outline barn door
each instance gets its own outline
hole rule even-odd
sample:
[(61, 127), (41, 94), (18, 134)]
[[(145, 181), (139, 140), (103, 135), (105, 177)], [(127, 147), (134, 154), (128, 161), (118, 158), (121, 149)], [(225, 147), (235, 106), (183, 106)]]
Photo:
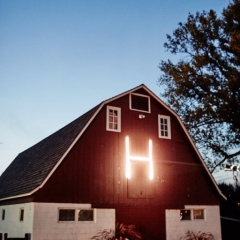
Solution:
[(149, 164), (148, 162), (134, 161), (132, 162), (131, 163), (131, 177), (128, 181), (128, 197), (131, 198), (153, 198), (153, 181), (149, 179)]

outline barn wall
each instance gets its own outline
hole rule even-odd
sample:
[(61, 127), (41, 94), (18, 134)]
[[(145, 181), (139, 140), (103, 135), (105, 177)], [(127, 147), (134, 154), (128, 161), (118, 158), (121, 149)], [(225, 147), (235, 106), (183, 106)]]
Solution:
[(89, 240), (98, 233), (98, 231), (106, 229), (115, 229), (115, 209), (95, 209), (96, 218), (94, 222), (79, 222), (76, 217), (75, 221), (58, 222), (58, 212), (59, 208), (70, 209), (76, 209), (76, 215), (78, 209), (87, 209), (91, 208), (91, 204), (80, 204), (44, 203), (35, 203), (33, 231), (33, 236), (32, 240), (66, 240), (74, 240), (78, 239), (85, 240)]
[[(34, 204), (32, 203), (26, 203), (22, 204), (6, 205), (0, 206), (0, 211), (2, 215), (2, 213), (3, 208), (5, 211), (5, 219), (3, 220), (1, 215), (0, 224), (0, 234), (1, 232), (3, 236), (5, 234), (3, 233), (8, 233), (8, 237), (15, 238), (13, 237), (23, 238), (25, 237), (25, 233), (32, 233), (33, 216), (34, 208)], [(24, 217), (23, 221), (20, 221), (20, 209), (24, 209)]]
[(178, 239), (184, 235), (188, 230), (194, 232), (196, 235), (198, 232), (202, 232), (209, 233), (213, 234), (215, 240), (221, 240), (221, 230), (220, 217), (219, 206), (212, 206), (198, 205), (200, 206), (193, 205), (189, 205), (184, 208), (185, 209), (204, 209), (205, 211), (205, 219), (202, 219), (180, 220), (180, 210), (172, 209), (167, 209), (166, 212), (166, 234), (167, 240)]
[[(3, 236), (6, 232), (10, 238), (24, 238), (25, 233), (31, 233), (31, 240), (66, 240), (64, 239), (73, 240), (79, 239), (84, 240), (89, 240), (98, 233), (98, 231), (105, 229), (115, 229), (115, 209), (95, 209), (95, 221), (91, 222), (88, 221), (84, 222), (76, 220), (74, 221), (58, 222), (59, 208), (70, 209), (76, 209), (76, 215), (78, 209), (87, 209), (91, 208), (91, 204), (84, 204), (42, 203), (26, 203), (24, 204), (8, 205), (0, 207), (0, 211), (5, 210), (5, 219), (0, 221), (0, 232)], [(20, 209), (24, 209), (24, 220), (20, 222), (19, 220), (20, 214)]]
[[(145, 236), (145, 240), (165, 239), (165, 208), (176, 209), (182, 208), (186, 205), (219, 205), (219, 194), (196, 153), (176, 118), (172, 115), (153, 98), (151, 98), (151, 113), (145, 113), (129, 110), (129, 96), (127, 95), (111, 102), (107, 105), (121, 108), (121, 132), (106, 131), (106, 106), (104, 106), (50, 178), (43, 187), (36, 192), (33, 197), (35, 202), (70, 203), (91, 203), (94, 208), (116, 208), (116, 221), (125, 223), (138, 225)], [(126, 168), (126, 158), (125, 139), (129, 135), (130, 145), (130, 154), (138, 156), (148, 156), (148, 140), (152, 139), (153, 147), (154, 178), (151, 182), (148, 177), (148, 164), (132, 163), (133, 178), (129, 179), (125, 178)], [(171, 117), (171, 139), (159, 139), (158, 134), (158, 114), (166, 115)], [(139, 119), (139, 114), (145, 114), (145, 119)], [(152, 234), (151, 238), (146, 237)]]
[[(121, 133), (106, 131), (106, 106), (101, 110), (98, 115), (90, 125), (52, 176), (44, 186), (34, 196), (34, 201), (49, 202), (63, 202), (84, 203), (122, 205), (135, 205), (156, 206), (163, 205), (170, 202), (173, 204), (180, 201), (183, 204), (218, 204), (218, 194), (210, 179), (195, 152), (190, 144), (177, 120), (164, 108), (155, 100), (151, 97), (151, 113), (144, 113), (145, 118), (140, 120), (138, 116), (141, 112), (129, 110), (129, 97), (128, 95), (109, 103), (109, 106), (121, 107), (122, 122)], [(125, 176), (125, 137), (129, 135), (130, 143), (130, 151), (132, 155), (143, 156), (148, 156), (148, 140), (151, 139), (153, 143), (153, 149), (154, 171), (155, 176), (153, 182), (146, 178), (146, 171), (145, 169), (144, 182), (139, 181), (139, 178), (127, 180)], [(172, 139), (162, 139), (158, 138), (158, 114), (162, 114), (171, 116)], [(201, 187), (201, 194), (196, 186)], [(140, 192), (131, 192), (131, 189), (136, 190)], [(201, 197), (206, 194), (208, 198)], [(140, 173), (144, 167), (140, 168)], [(144, 196), (144, 191), (147, 192)], [(143, 193), (142, 197), (139, 196)]]
[(140, 232), (141, 235), (144, 240), (153, 240), (166, 239), (165, 224), (165, 208), (163, 207), (156, 207), (152, 208), (148, 207), (130, 207), (122, 208), (122, 207), (116, 209), (116, 219), (118, 223), (123, 223), (127, 225), (131, 225), (134, 224), (136, 228), (136, 230)]

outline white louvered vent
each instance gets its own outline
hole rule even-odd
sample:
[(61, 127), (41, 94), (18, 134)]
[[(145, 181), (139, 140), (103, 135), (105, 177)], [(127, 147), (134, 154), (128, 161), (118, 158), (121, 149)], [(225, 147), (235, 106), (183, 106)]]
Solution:
[(144, 112), (150, 112), (150, 100), (149, 96), (138, 94), (131, 94), (130, 97), (130, 109)]

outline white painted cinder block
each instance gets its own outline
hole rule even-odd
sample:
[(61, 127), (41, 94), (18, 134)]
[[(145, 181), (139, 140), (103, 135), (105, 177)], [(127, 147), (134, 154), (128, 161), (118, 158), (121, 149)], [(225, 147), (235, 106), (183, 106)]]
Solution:
[(115, 209), (95, 209), (95, 213), (96, 218), (94, 222), (81, 222), (77, 221), (71, 222), (58, 222), (58, 214), (59, 208), (87, 209), (91, 208), (91, 204), (71, 204), (49, 203), (34, 203), (35, 206), (32, 240), (74, 240), (79, 239), (83, 240), (87, 239), (91, 239), (92, 236), (96, 235), (99, 230), (108, 229), (115, 229)]
[(188, 230), (196, 232), (209, 232), (213, 234), (215, 238), (215, 240), (221, 240), (221, 230), (220, 215), (219, 206), (193, 205), (187, 205), (186, 204), (185, 209), (204, 209), (205, 211), (205, 217), (204, 219), (186, 220), (180, 220), (180, 210), (178, 209), (168, 209), (165, 211), (166, 223), (166, 232), (167, 240), (171, 240), (178, 239)]
[[(58, 222), (58, 214), (59, 208), (87, 209), (91, 208), (91, 204), (73, 204), (51, 203), (27, 203), (23, 204), (18, 204), (14, 205), (0, 206), (0, 212), (5, 208), (5, 220), (0, 219), (0, 233), (8, 233), (8, 237), (24, 237), (25, 233), (31, 233), (31, 240), (75, 240), (79, 239), (84, 240), (91, 239), (92, 236), (96, 235), (98, 231), (105, 229), (115, 229), (115, 209), (95, 209), (96, 216), (95, 221), (91, 222), (83, 222), (79, 221), (67, 222)], [(24, 219), (22, 222), (19, 220), (20, 216), (20, 209), (24, 207)]]
[[(3, 220), (1, 216), (0, 223), (0, 233), (8, 233), (8, 237), (22, 237), (22, 239), (25, 235), (25, 233), (32, 233), (32, 229), (33, 217), (34, 206), (33, 203), (26, 203), (22, 204), (18, 204), (12, 205), (0, 206), (0, 212), (2, 213), (3, 208), (5, 211), (5, 219)], [(20, 221), (20, 209), (24, 209), (24, 217), (23, 221)]]

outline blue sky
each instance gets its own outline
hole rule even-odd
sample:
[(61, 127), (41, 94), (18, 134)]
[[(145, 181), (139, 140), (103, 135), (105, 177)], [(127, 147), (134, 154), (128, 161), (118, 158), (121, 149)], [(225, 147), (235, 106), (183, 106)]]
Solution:
[[(131, 0), (125, 1), (103, 0), (0, 0), (0, 7), (0, 146), (0, 175), (17, 155), (17, 154), (33, 145), (81, 115), (88, 110), (104, 100), (144, 83), (151, 90), (158, 96), (161, 90), (157, 83), (160, 72), (158, 66), (160, 61), (173, 57), (164, 51), (163, 45), (166, 40), (166, 34), (171, 34), (180, 21), (185, 22), (189, 13), (213, 9), (219, 14), (229, 1), (225, 0), (203, 0), (199, 1), (185, 0), (170, 0), (166, 1), (158, 0)], [(223, 178), (229, 175), (224, 174)]]

